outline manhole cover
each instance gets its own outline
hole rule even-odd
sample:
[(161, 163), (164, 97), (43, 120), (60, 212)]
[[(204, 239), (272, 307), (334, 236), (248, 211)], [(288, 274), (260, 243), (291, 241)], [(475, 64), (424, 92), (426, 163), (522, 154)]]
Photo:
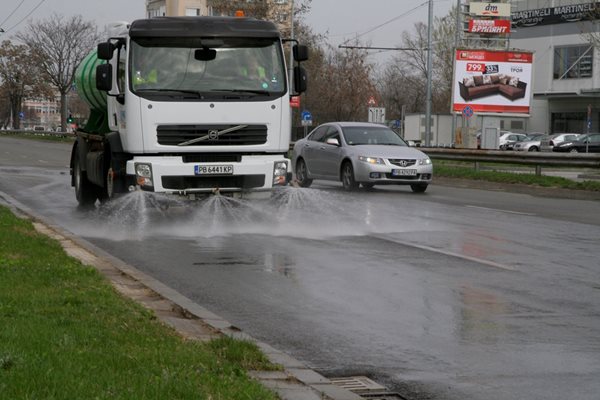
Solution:
[(383, 386), (364, 376), (354, 376), (348, 377), (329, 378), (332, 383), (340, 387), (350, 391), (366, 399), (375, 400), (406, 400), (405, 398), (396, 393), (390, 392)]

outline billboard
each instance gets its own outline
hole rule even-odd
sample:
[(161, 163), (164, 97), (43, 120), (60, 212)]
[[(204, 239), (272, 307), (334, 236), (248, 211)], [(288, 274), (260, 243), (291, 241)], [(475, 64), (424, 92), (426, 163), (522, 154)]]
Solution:
[(473, 19), (469, 21), (469, 27), (468, 31), (471, 33), (492, 34), (506, 34), (510, 33), (511, 24), (511, 20), (502, 20), (498, 19), (492, 20), (485, 20)]
[(511, 3), (503, 3), (481, 2), (471, 2), (469, 5), (469, 12), (478, 16), (497, 17), (511, 17)]
[(461, 113), (468, 105), (475, 113), (529, 113), (531, 93), (533, 52), (511, 51), (476, 50), (460, 49), (456, 51), (453, 90), (453, 98), (452, 111)]
[(596, 3), (582, 3), (563, 6), (550, 7), (520, 11), (512, 13), (512, 25), (518, 27), (524, 27), (555, 24), (569, 22), (576, 22), (584, 20), (594, 20), (600, 18), (600, 5), (597, 6)]

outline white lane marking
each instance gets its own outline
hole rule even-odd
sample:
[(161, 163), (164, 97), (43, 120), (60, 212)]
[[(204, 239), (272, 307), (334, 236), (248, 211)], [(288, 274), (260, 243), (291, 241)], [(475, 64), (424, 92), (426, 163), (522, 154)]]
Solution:
[(419, 249), (459, 258), (500, 269), (511, 271), (518, 271), (513, 267), (487, 260), (474, 257), (445, 250), (428, 246), (421, 245), (392, 238), (381, 235), (369, 235), (383, 240), (384, 240)]
[(48, 163), (48, 161), (42, 160), (38, 160), (39, 163)]
[(521, 215), (533, 216), (537, 215), (535, 213), (517, 212), (515, 211), (498, 209), (485, 207), (470, 205), (465, 205), (465, 207), (470, 208), (480, 209), (483, 210), (499, 212), (512, 214)]

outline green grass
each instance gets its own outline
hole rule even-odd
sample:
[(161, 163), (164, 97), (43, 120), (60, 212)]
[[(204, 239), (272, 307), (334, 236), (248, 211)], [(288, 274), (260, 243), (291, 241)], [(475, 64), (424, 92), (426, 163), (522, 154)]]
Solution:
[[(451, 163), (434, 160), (434, 176), (453, 178), (477, 180), (502, 183), (515, 184), (521, 184), (544, 187), (551, 187), (581, 190), (600, 191), (600, 182), (590, 180), (579, 182), (566, 178), (543, 175), (539, 176), (534, 173), (516, 173), (496, 171), (490, 170), (491, 171), (482, 170), (476, 171), (472, 165)], [(506, 168), (506, 164), (501, 167)]]
[(35, 133), (15, 131), (13, 132), (0, 131), (0, 136), (15, 137), (21, 139), (40, 140), (44, 141), (61, 142), (73, 142), (75, 137), (73, 136), (63, 136), (57, 133), (41, 132)]
[(36, 232), (29, 221), (17, 218), (6, 208), (0, 206), (0, 399), (223, 399), (277, 399), (276, 395), (248, 377), (246, 371), (250, 369), (275, 369), (253, 343), (222, 338), (207, 342), (185, 341), (175, 331), (159, 322), (153, 312), (122, 296), (95, 270), (66, 255), (58, 242)]

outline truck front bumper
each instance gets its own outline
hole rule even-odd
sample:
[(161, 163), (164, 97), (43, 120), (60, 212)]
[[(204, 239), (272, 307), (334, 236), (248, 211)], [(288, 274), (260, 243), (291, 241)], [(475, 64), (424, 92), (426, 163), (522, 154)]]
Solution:
[(143, 190), (151, 191), (159, 193), (168, 193), (186, 195), (198, 193), (256, 191), (266, 191), (278, 186), (285, 186), (288, 182), (290, 167), (290, 161), (281, 155), (243, 155), (239, 161), (233, 162), (228, 161), (220, 162), (184, 162), (183, 156), (149, 156), (135, 157), (127, 162), (126, 171), (128, 176), (133, 176), (138, 186)]

